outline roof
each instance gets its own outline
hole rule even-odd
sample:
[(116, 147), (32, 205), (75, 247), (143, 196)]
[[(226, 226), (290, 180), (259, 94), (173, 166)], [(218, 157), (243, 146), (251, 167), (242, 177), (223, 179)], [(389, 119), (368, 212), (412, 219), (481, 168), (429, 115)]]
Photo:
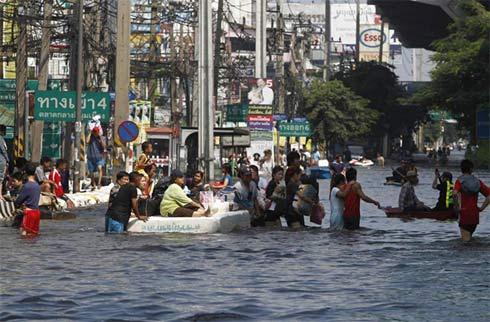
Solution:
[(156, 127), (152, 128), (146, 128), (145, 131), (148, 134), (171, 134), (173, 133), (173, 129), (168, 127)]

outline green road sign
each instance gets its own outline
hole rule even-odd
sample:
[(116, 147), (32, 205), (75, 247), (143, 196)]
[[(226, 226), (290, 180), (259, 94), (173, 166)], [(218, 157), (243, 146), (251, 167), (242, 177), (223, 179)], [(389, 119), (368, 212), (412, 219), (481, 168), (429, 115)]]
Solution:
[[(75, 121), (76, 115), (76, 92), (72, 91), (61, 92), (55, 91), (37, 91), (35, 95), (34, 118), (37, 120), (52, 121), (50, 122), (66, 121), (70, 122)], [(84, 92), (82, 95), (82, 120), (85, 121), (90, 120), (96, 115), (101, 115), (101, 122), (108, 122), (110, 118), (110, 97), (109, 93), (95, 92)]]
[(246, 104), (233, 104), (229, 105), (226, 105), (227, 109), (226, 120), (228, 122), (245, 122), (247, 121), (248, 111), (248, 105)]
[[(0, 91), (13, 91), (15, 94), (16, 88), (16, 80), (14, 79), (0, 79)], [(62, 84), (60, 80), (48, 80), (47, 88), (50, 90), (61, 90), (61, 88)], [(39, 83), (38, 80), (28, 80), (27, 83), (26, 90), (31, 91), (36, 91)]]
[(42, 155), (57, 159), (61, 157), (61, 127), (60, 123), (44, 123), (43, 138), (42, 151)]
[(308, 137), (312, 135), (312, 130), (311, 132), (310, 124), (307, 122), (288, 122), (290, 123), (283, 121), (279, 122), (279, 128), (280, 136), (289, 137)]
[[(8, 126), (14, 126), (15, 122), (16, 94), (16, 79), (0, 79), (0, 124)], [(48, 80), (48, 89), (57, 91), (61, 90), (62, 84), (61, 80)], [(37, 90), (39, 82), (36, 80), (28, 80), (26, 87), (26, 91), (33, 91)]]

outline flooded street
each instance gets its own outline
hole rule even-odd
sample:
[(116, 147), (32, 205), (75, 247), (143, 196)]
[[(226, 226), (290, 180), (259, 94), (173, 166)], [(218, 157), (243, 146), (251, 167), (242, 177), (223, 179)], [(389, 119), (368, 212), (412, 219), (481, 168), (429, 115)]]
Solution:
[[(387, 218), (383, 212), (370, 205), (362, 204), (361, 232), (333, 232), (317, 229), (297, 231), (256, 229), (224, 235), (134, 235), (106, 236), (103, 231), (105, 208), (80, 212), (78, 219), (71, 221), (42, 221), (41, 236), (33, 240), (22, 239), (15, 229), (0, 227), (1, 285), (0, 320), (18, 319), (33, 320), (150, 320), (229, 321), (234, 320), (289, 321), (486, 321), (490, 320), (490, 211), (482, 212), (474, 241), (465, 244), (460, 241), (457, 223), (426, 220), (405, 221)], [(366, 194), (380, 201), (383, 206), (397, 205), (399, 187), (383, 186), (384, 178), (392, 171), (388, 168), (359, 169), (359, 179)], [(433, 169), (420, 168), (420, 184), (415, 188), (419, 198), (432, 207), (437, 202), (437, 191), (432, 190)], [(321, 199), (328, 205), (327, 191), (328, 181), (321, 181)], [(490, 172), (481, 171), (475, 173), (489, 185)], [(455, 177), (459, 176), (458, 169), (451, 169)]]

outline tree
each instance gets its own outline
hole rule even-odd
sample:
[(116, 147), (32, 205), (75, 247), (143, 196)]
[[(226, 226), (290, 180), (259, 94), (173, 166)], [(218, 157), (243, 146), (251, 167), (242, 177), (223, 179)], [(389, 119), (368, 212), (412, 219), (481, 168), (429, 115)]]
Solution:
[(373, 136), (381, 137), (387, 134), (394, 137), (409, 133), (417, 127), (419, 122), (425, 120), (426, 109), (414, 104), (408, 105), (402, 104), (401, 100), (407, 94), (399, 83), (396, 75), (387, 65), (374, 62), (360, 62), (356, 68), (344, 69), (333, 77), (340, 80), (357, 94), (369, 100), (370, 101), (368, 107), (379, 112), (380, 116), (373, 132)]
[(312, 126), (314, 139), (327, 144), (342, 142), (364, 135), (370, 131), (378, 118), (378, 113), (371, 109), (367, 108), (369, 101), (355, 94), (348, 88), (339, 81), (335, 81), (325, 82), (315, 81), (309, 89), (305, 90), (303, 111)]
[(489, 73), (489, 53), (490, 13), (484, 5), (475, 0), (462, 0), (459, 4), (461, 9), (465, 12), (465, 16), (456, 20), (449, 28), (450, 33), (448, 37), (434, 42), (433, 46), (436, 51), (432, 59), (436, 62), (436, 66), (432, 73), (432, 82), (422, 91), (417, 96), (418, 101), (440, 109), (448, 109), (459, 116), (464, 126), (472, 132), (472, 143), (476, 143), (476, 128), (475, 123), (476, 111), (480, 108), (489, 107), (489, 90), (490, 86)]

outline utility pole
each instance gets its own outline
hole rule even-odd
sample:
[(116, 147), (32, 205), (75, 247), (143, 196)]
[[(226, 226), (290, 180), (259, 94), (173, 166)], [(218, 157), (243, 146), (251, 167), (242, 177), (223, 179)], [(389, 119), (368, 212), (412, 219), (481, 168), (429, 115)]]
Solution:
[(213, 78), (213, 64), (212, 41), (212, 15), (211, 4), (206, 0), (200, 0), (199, 5), (199, 61), (198, 65), (199, 73), (198, 81), (199, 91), (199, 157), (201, 161), (201, 166), (208, 180), (214, 180), (214, 113), (212, 103), (213, 89), (213, 85), (211, 81)]
[[(173, 122), (174, 130), (174, 134), (180, 131), (179, 124), (180, 121), (177, 113), (178, 109), (177, 102), (178, 93), (176, 73), (173, 72), (170, 78), (170, 94), (171, 116)], [(169, 36), (170, 58), (171, 62), (173, 62), (173, 68), (178, 71), (179, 60), (177, 56), (177, 52), (174, 29), (175, 25), (173, 22), (171, 29), (169, 31)], [(178, 138), (175, 134), (170, 147), (170, 152), (171, 168), (177, 169), (177, 167), (179, 156), (177, 153), (177, 146), (180, 145), (180, 142), (176, 142)]]
[(278, 40), (278, 44), (276, 62), (276, 79), (279, 80), (279, 84), (277, 84), (279, 89), (278, 96), (278, 112), (284, 115), (285, 111), (285, 76), (283, 56), (284, 54), (284, 33), (285, 29), (283, 16), (281, 12), (282, 0), (277, 0), (277, 7), (278, 15), (277, 20)]
[(256, 0), (256, 37), (255, 70), (255, 78), (266, 78), (266, 61), (265, 63), (266, 55), (266, 0)]
[(159, 24), (158, 13), (158, 8), (159, 0), (151, 0), (151, 14), (150, 35), (151, 39), (150, 44), (150, 57), (149, 61), (150, 71), (150, 78), (148, 84), (149, 91), (148, 98), (151, 102), (152, 108), (155, 108), (157, 87), (157, 78), (155, 72), (157, 61), (157, 55), (158, 51), (157, 42), (157, 25)]
[[(3, 22), (0, 22), (0, 48), (3, 48), (4, 30)], [(3, 79), (4, 77), (3, 69), (4, 63), (4, 59), (3, 52), (0, 56), (0, 79)], [(3, 17), (4, 15), (4, 10), (3, 5), (0, 5), (0, 17)]]
[(387, 41), (388, 41), (388, 37), (384, 38), (385, 26), (384, 21), (381, 21), (380, 41), (379, 56), (379, 63), (382, 63), (383, 61), (383, 56), (384, 42)]
[[(130, 13), (131, 11), (130, 0), (119, 0), (117, 3), (117, 33), (116, 37), (117, 41), (116, 46), (116, 64), (115, 81), (116, 99), (115, 104), (114, 127), (113, 133), (114, 147), (124, 148), (117, 136), (117, 129), (121, 123), (128, 120), (129, 116), (129, 104), (128, 91), (130, 76), (130, 49), (129, 45), (130, 41)], [(126, 164), (122, 165), (122, 160), (118, 160), (120, 165), (114, 167), (114, 174), (122, 170), (126, 170)]]
[(221, 64), (221, 44), (222, 28), (223, 12), (224, 0), (218, 0), (217, 19), (217, 23), (215, 36), (214, 55), (214, 82), (213, 80), (214, 89), (215, 107), (219, 106), (218, 105), (218, 98), (219, 76), (219, 71)]
[(326, 0), (325, 7), (325, 27), (324, 25), (325, 30), (324, 49), (324, 53), (325, 57), (324, 62), (324, 68), (323, 81), (326, 82), (328, 81), (330, 76), (329, 74), (330, 64), (331, 50), (330, 46), (331, 32), (331, 7), (330, 0)]
[(18, 8), (18, 18), (19, 30), (17, 46), (16, 63), (16, 136), (15, 149), (14, 153), (15, 157), (26, 157), (26, 152), (24, 146), (26, 138), (25, 117), (26, 96), (27, 74), (27, 30), (25, 14), (27, 9), (25, 1), (20, 1)]
[[(80, 9), (80, 3), (76, 1), (73, 5), (73, 9), (69, 24), (70, 32), (70, 42), (69, 65), (69, 91), (76, 91), (76, 87), (77, 81), (76, 77), (77, 71), (77, 46), (75, 45), (77, 37), (77, 29), (78, 13)], [(72, 166), (74, 161), (73, 149), (74, 147), (72, 138), (74, 130), (74, 122), (66, 122), (64, 129), (63, 152), (63, 156)]]
[(356, 0), (356, 33), (355, 58), (356, 65), (359, 63), (360, 59), (360, 0)]
[(77, 25), (78, 25), (77, 46), (77, 63), (76, 86), (76, 116), (75, 125), (74, 160), (75, 160), (74, 164), (73, 189), (75, 193), (80, 191), (80, 153), (81, 143), (82, 121), (82, 96), (83, 74), (83, 22), (84, 0), (80, 0), (79, 5)]
[[(277, 0), (277, 9), (276, 7), (277, 15), (277, 36), (276, 61), (276, 80), (277, 111), (280, 115), (285, 113), (285, 99), (284, 94), (285, 90), (284, 65), (283, 59), (284, 51), (284, 21), (281, 10), (282, 6), (282, 0)], [(276, 143), (275, 150), (275, 154), (276, 164), (280, 164), (280, 136), (279, 127), (277, 127)]]
[[(50, 49), (51, 33), (50, 22), (52, 14), (53, 4), (53, 0), (44, 0), (43, 16), (43, 20), (41, 42), (40, 61), (39, 63), (38, 90), (43, 91), (47, 90), (48, 79), (49, 75), (49, 59)], [(34, 139), (38, 140), (39, 144), (33, 144), (32, 145), (31, 160), (35, 161), (40, 160), (42, 151), (42, 142), (44, 122), (42, 121), (34, 121), (32, 125), (32, 142), (34, 143)]]

